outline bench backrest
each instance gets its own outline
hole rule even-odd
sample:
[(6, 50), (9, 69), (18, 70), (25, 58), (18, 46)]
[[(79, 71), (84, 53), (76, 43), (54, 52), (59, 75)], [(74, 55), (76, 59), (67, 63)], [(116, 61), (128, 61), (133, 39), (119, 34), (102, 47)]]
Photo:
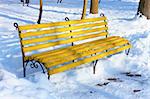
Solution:
[[(86, 40), (89, 41), (90, 39), (92, 40), (99, 37), (108, 35), (107, 30), (108, 29), (107, 26), (106, 17), (104, 16), (101, 17), (95, 18), (89, 18), (81, 20), (75, 20), (63, 22), (58, 22), (46, 23), (42, 24), (30, 25), (18, 26), (19, 34), (21, 40), (22, 48), (24, 54), (27, 52), (31, 52), (43, 49), (44, 48), (48, 48), (61, 45), (73, 43), (72, 42), (82, 41)], [(73, 37), (73, 38), (70, 37), (74, 36)]]

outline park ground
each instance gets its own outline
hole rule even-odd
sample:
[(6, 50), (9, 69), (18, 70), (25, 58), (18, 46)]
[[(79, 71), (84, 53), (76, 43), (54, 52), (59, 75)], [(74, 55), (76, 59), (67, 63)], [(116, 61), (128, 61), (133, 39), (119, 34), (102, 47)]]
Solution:
[[(38, 17), (38, 11), (39, 5), (37, 0), (33, 0), (29, 6), (30, 7), (24, 6), (17, 0), (1, 0), (0, 3), (0, 99), (65, 99), (128, 99), (150, 99), (150, 42), (150, 21), (143, 16), (142, 17), (136, 16), (138, 4), (138, 0), (101, 0), (101, 3), (99, 7), (99, 14), (95, 15), (89, 15), (89, 4), (88, 2), (87, 17), (91, 17), (98, 16), (103, 12), (108, 19), (109, 33), (110, 36), (115, 35), (123, 37), (128, 39), (132, 43), (132, 48), (128, 56), (123, 52), (112, 56), (107, 58), (99, 59), (96, 69), (96, 73), (94, 76), (92, 72), (92, 67), (91, 63), (83, 65), (78, 68), (61, 73), (52, 75), (50, 80), (47, 79), (47, 75), (42, 73), (40, 69), (33, 72), (29, 72), (26, 78), (22, 78), (22, 65), (21, 52), (19, 40), (18, 33), (13, 25), (14, 21), (21, 25), (28, 24), (36, 24)], [(63, 0), (62, 4), (57, 4), (55, 0), (44, 0), (44, 8), (42, 20), (42, 23), (49, 22), (64, 21), (65, 17), (69, 17), (70, 20), (77, 19), (81, 19), (82, 9), (82, 4), (83, 0)], [(130, 77), (127, 73), (134, 75)]]

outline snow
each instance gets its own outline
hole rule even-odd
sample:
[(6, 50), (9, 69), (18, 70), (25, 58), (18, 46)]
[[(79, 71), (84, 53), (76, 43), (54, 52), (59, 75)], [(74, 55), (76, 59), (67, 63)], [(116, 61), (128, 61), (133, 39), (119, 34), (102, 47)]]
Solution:
[[(96, 73), (97, 74), (93, 75), (92, 70), (92, 65), (89, 63), (72, 70), (57, 74), (51, 76), (50, 80), (47, 79), (47, 75), (42, 73), (40, 69), (30, 71), (29, 69), (28, 76), (25, 78), (22, 77), (22, 65), (21, 52), (18, 34), (13, 25), (14, 21), (21, 25), (26, 24), (36, 24), (38, 16), (38, 8), (39, 6), (37, 0), (33, 0), (29, 7), (24, 6), (16, 0), (1, 0), (0, 3), (0, 99), (65, 99), (125, 99), (150, 99), (150, 58), (150, 42), (149, 44), (150, 36), (150, 20), (148, 20), (144, 17), (135, 16), (138, 5), (139, 0), (101, 0), (98, 16), (102, 12), (108, 17), (109, 29), (110, 36), (113, 35), (118, 35), (126, 38), (132, 43), (132, 48), (129, 55), (127, 57), (124, 52), (105, 58), (99, 60), (96, 69)], [(44, 10), (43, 14), (42, 23), (49, 22), (64, 21), (65, 17), (69, 17), (71, 20), (76, 19), (80, 19), (82, 10), (82, 0), (63, 0), (62, 4), (57, 4), (55, 0), (44, 0)], [(140, 74), (141, 76), (132, 77), (126, 76), (125, 72), (130, 72), (133, 74)], [(88, 4), (87, 17), (93, 17), (93, 15), (89, 15), (89, 2)], [(109, 81), (108, 78), (116, 78), (116, 81)], [(134, 91), (136, 90), (141, 90), (135, 93)], [(107, 83), (105, 86), (101, 84)], [(96, 84), (100, 84), (103, 86), (100, 86)]]

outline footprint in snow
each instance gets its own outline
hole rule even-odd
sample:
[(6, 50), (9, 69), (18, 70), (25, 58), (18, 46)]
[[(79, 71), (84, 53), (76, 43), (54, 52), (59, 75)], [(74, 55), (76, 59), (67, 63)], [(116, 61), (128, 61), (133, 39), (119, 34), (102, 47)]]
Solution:
[(96, 86), (102, 86), (100, 87), (105, 86), (112, 82), (123, 82), (121, 79), (117, 78), (107, 78), (108, 81), (103, 83), (96, 84)]
[(129, 72), (125, 72), (121, 74), (125, 74), (126, 76), (133, 77), (142, 77), (142, 75), (140, 74)]

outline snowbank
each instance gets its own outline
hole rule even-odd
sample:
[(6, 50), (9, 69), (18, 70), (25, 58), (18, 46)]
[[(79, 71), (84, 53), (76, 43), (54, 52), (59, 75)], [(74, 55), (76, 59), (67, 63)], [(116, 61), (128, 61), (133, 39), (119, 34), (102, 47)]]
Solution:
[[(39, 70), (29, 74), (26, 78), (22, 78), (22, 68), (21, 53), (18, 35), (17, 32), (13, 26), (13, 22), (17, 22), (22, 25), (25, 24), (35, 24), (37, 20), (38, 16), (38, 6), (36, 0), (32, 1), (32, 4), (28, 7), (24, 6), (24, 8), (20, 2), (18, 5), (18, 1), (12, 0), (1, 0), (0, 3), (0, 67), (0, 99), (59, 99), (98, 99), (150, 99), (150, 92), (150, 74), (150, 42), (149, 44), (150, 36), (150, 21), (144, 17), (138, 18), (140, 17), (135, 16), (138, 5), (138, 0), (102, 0), (100, 8), (100, 12), (104, 12), (108, 19), (109, 31), (110, 35), (118, 35), (127, 38), (131, 42), (133, 46), (128, 56), (126, 56), (124, 52), (102, 59), (98, 62), (95, 75), (92, 74), (92, 66), (90, 63), (81, 66), (75, 69), (61, 73), (51, 76), (51, 80), (48, 80), (46, 74), (44, 74)], [(82, 7), (81, 0), (74, 1), (73, 0), (74, 4), (70, 4), (71, 0), (64, 0), (64, 3), (60, 4), (46, 0), (44, 8), (42, 22), (48, 22), (63, 21), (66, 16), (72, 19), (80, 19), (82, 11)], [(140, 76), (134, 77), (128, 76), (124, 73), (126, 73), (137, 74)], [(94, 16), (88, 14), (90, 9), (87, 9), (87, 16), (89, 17)], [(111, 78), (115, 78), (117, 80), (107, 80)]]

